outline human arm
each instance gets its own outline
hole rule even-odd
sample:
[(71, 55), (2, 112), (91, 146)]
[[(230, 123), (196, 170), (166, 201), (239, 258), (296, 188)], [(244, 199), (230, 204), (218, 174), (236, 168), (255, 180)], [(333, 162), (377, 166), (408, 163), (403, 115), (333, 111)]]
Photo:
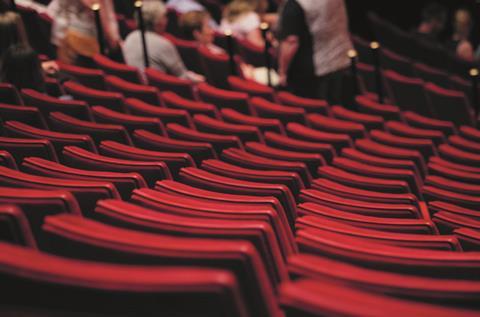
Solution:
[(465, 60), (469, 61), (473, 61), (474, 57), (474, 51), (472, 46), (470, 42), (466, 41), (462, 41), (458, 44), (457, 49), (457, 56)]
[(299, 40), (298, 36), (294, 35), (290, 35), (280, 42), (279, 49), (279, 84), (282, 86), (286, 86), (287, 82), (287, 73), (292, 60), (296, 53), (298, 49), (299, 45)]

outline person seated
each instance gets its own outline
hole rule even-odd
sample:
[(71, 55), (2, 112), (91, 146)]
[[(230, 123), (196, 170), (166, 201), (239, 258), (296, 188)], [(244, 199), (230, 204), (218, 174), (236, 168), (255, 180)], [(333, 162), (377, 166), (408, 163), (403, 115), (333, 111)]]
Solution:
[(90, 67), (94, 66), (91, 58), (100, 51), (99, 45), (97, 39), (97, 34), (95, 17), (91, 7), (95, 4), (100, 4), (100, 21), (103, 31), (105, 39), (105, 46), (108, 53), (114, 55), (119, 49), (121, 40), (112, 0), (53, 0), (48, 4), (47, 13), (54, 21), (52, 28), (51, 42), (58, 47), (57, 56), (60, 61), (67, 64), (75, 64), (79, 66)]
[(33, 89), (40, 92), (46, 92), (46, 86), (44, 74), (37, 53), (27, 45), (21, 44), (16, 44), (9, 47), (2, 56), (0, 64), (0, 82), (5, 83), (9, 83), (15, 86), (18, 90), (26, 88)]
[(234, 0), (225, 7), (219, 30), (222, 32), (231, 31), (233, 35), (241, 39), (245, 39), (249, 41), (253, 44), (262, 47), (265, 45), (263, 37), (260, 29), (261, 19), (261, 15), (265, 14), (268, 4), (266, 0)]
[(447, 48), (451, 51), (458, 57), (465, 60), (469, 61), (473, 61), (474, 57), (474, 50), (472, 45), (469, 39), (471, 31), (473, 26), (471, 14), (469, 10), (465, 8), (461, 8), (456, 10), (454, 15), (453, 22), (453, 33), (451, 39), (446, 43)]
[[(19, 14), (11, 11), (7, 11), (0, 14), (0, 57), (13, 45), (22, 44), (28, 46), (28, 39), (23, 21)], [(59, 68), (56, 62), (51, 60), (52, 61), (45, 61), (41, 63), (43, 70), (48, 74), (53, 74), (58, 72)]]
[(193, 11), (202, 11), (205, 9), (204, 8), (201, 4), (194, 0), (168, 0), (166, 4), (168, 9), (172, 9), (182, 14)]
[(439, 43), (439, 37), (440, 33), (444, 30), (447, 17), (447, 10), (444, 6), (436, 2), (432, 2), (427, 4), (422, 11), (422, 20), (417, 29), (413, 32), (415, 37), (421, 41), (425, 41), (431, 44), (435, 44)]
[(202, 10), (200, 11), (192, 11), (182, 14), (179, 20), (179, 25), (182, 37), (187, 40), (194, 41), (199, 45), (208, 48), (212, 53), (217, 54), (226, 53), (223, 49), (219, 47), (214, 44), (214, 40), (215, 32), (211, 25), (210, 21), (211, 19), (210, 14), (206, 11)]
[[(167, 24), (166, 9), (165, 5), (160, 1), (149, 1), (143, 3), (142, 12), (146, 31), (145, 35), (150, 67), (181, 78), (186, 78), (196, 82), (200, 82), (205, 80), (203, 76), (187, 70), (177, 50), (173, 44), (161, 34), (164, 33)], [(141, 31), (136, 29), (128, 35), (123, 45), (123, 52), (125, 60), (127, 64), (143, 70), (145, 65), (144, 60)]]

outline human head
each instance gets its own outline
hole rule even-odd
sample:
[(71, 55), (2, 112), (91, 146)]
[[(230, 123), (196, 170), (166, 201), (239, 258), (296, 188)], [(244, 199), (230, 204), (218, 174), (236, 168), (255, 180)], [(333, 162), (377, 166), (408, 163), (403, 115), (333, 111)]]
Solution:
[(45, 91), (45, 82), (40, 62), (37, 53), (32, 49), (30, 47), (23, 44), (17, 44), (9, 47), (5, 52), (2, 57), (0, 65), (0, 81), (10, 83), (19, 89), (28, 88), (40, 91)]
[(23, 22), (19, 14), (10, 11), (0, 14), (0, 56), (12, 45), (21, 43), (22, 44), (26, 44), (28, 43)]
[(251, 12), (255, 12), (259, 14), (262, 14), (266, 12), (268, 8), (268, 0), (235, 0), (228, 4), (225, 8), (224, 12), (224, 16), (228, 21), (233, 21), (239, 16), (245, 13)]
[(472, 18), (469, 10), (465, 8), (461, 8), (456, 10), (454, 15), (453, 24), (454, 34), (461, 37), (467, 39), (470, 34), (472, 26)]
[(444, 6), (436, 2), (432, 2), (426, 5), (422, 11), (422, 23), (426, 24), (430, 26), (431, 33), (437, 34), (443, 31), (447, 18), (447, 10)]
[(166, 7), (162, 1), (144, 1), (142, 7), (142, 11), (145, 27), (146, 30), (158, 33), (163, 33), (167, 25), (168, 20), (166, 15), (167, 11)]
[(211, 18), (209, 13), (205, 11), (192, 11), (185, 13), (181, 16), (179, 21), (179, 25), (185, 38), (190, 40), (194, 40), (204, 45), (212, 44), (214, 40), (214, 31), (210, 23)]

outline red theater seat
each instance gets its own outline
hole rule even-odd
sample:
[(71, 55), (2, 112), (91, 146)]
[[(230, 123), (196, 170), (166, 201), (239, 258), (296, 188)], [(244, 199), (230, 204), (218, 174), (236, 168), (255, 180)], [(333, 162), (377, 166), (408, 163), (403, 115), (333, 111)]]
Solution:
[(461, 170), (453, 169), (447, 166), (434, 163), (435, 162), (430, 162), (428, 165), (430, 175), (434, 175), (443, 177), (461, 182), (480, 185), (480, 174), (474, 173), (470, 171)]
[(104, 181), (101, 182), (80, 180), (64, 179), (33, 175), (13, 170), (0, 166), (0, 186), (5, 186), (21, 188), (40, 189), (69, 190), (75, 197), (79, 203), (83, 213), (88, 214), (93, 211), (96, 201), (100, 199), (113, 198), (119, 199), (120, 196), (116, 188), (111, 183)]
[(64, 146), (72, 145), (81, 147), (95, 153), (97, 152), (96, 147), (90, 136), (86, 135), (57, 132), (40, 129), (15, 121), (7, 121), (4, 125), (4, 130), (6, 135), (13, 137), (27, 138), (49, 140), (54, 147), (59, 158), (61, 158), (61, 153)]
[(451, 234), (455, 229), (466, 228), (476, 230), (480, 232), (480, 220), (473, 219), (465, 216), (459, 215), (454, 213), (450, 213), (445, 211), (441, 211), (434, 214), (432, 218), (437, 227), (442, 234)]
[(448, 142), (452, 145), (462, 150), (467, 152), (471, 152), (476, 154), (480, 154), (480, 142), (477, 142), (469, 140), (458, 135), (453, 135), (449, 137)]
[(99, 150), (101, 154), (112, 157), (129, 160), (152, 161), (160, 161), (166, 163), (173, 174), (176, 175), (182, 167), (195, 167), (196, 165), (191, 156), (186, 153), (178, 153), (155, 151), (142, 149), (126, 145), (112, 141), (105, 141), (100, 144)]
[(168, 91), (160, 94), (163, 105), (169, 108), (185, 110), (189, 112), (191, 115), (198, 114), (203, 114), (208, 115), (214, 118), (220, 118), (219, 112), (216, 106), (213, 104), (186, 99), (172, 92)]
[(306, 113), (319, 113), (325, 115), (329, 115), (330, 110), (326, 101), (324, 100), (312, 99), (300, 97), (285, 91), (281, 91), (276, 94), (277, 99), (279, 103), (287, 106), (303, 108)]
[(447, 212), (456, 214), (472, 218), (478, 220), (480, 220), (480, 212), (479, 210), (475, 210), (469, 209), (462, 207), (449, 203), (441, 201), (432, 201), (428, 203), (428, 205), (429, 209), (432, 214), (442, 211), (447, 211)]
[(231, 123), (238, 124), (253, 126), (257, 127), (261, 132), (271, 131), (279, 133), (283, 135), (285, 134), (285, 130), (281, 122), (277, 119), (259, 118), (261, 117), (252, 116), (241, 113), (233, 109), (225, 108), (221, 110), (221, 114), (224, 120)]
[(307, 121), (310, 126), (314, 129), (321, 131), (332, 133), (348, 134), (352, 139), (356, 139), (361, 138), (366, 136), (366, 132), (365, 128), (363, 124), (337, 119), (331, 118), (316, 114), (308, 114), (307, 117)]
[(239, 179), (248, 181), (264, 183), (281, 184), (288, 186), (292, 193), (296, 196), (299, 194), (301, 189), (305, 188), (303, 182), (297, 173), (281, 171), (266, 171), (249, 169), (217, 160), (206, 160), (202, 162), (201, 168), (217, 175)]
[(8, 83), (0, 83), (0, 99), (3, 103), (15, 105), (23, 105), (22, 99), (19, 94), (16, 88), (12, 85)]
[(194, 129), (194, 125), (190, 115), (187, 110), (166, 108), (148, 104), (140, 100), (136, 99), (129, 98), (125, 100), (125, 106), (128, 112), (133, 115), (141, 116), (146, 117), (157, 118), (164, 124), (173, 123), (177, 123)]
[(199, 96), (202, 101), (216, 105), (219, 109), (226, 108), (230, 108), (244, 114), (250, 114), (251, 112), (250, 107), (248, 101), (248, 94), (241, 92), (226, 90), (215, 87), (210, 85), (206, 83), (202, 83), (197, 86)]
[(60, 112), (83, 120), (92, 121), (93, 119), (90, 109), (87, 104), (83, 101), (77, 100), (61, 100), (41, 93), (31, 89), (21, 89), (22, 97), (28, 106), (36, 107), (47, 119), (49, 113), (54, 112)]
[(139, 84), (132, 83), (115, 76), (106, 76), (106, 86), (108, 90), (120, 93), (127, 98), (134, 98), (139, 99), (145, 102), (156, 105), (160, 105), (159, 93), (156, 87)]
[(445, 121), (423, 116), (411, 111), (403, 112), (403, 117), (406, 123), (411, 126), (423, 129), (432, 130), (440, 130), (446, 135), (456, 134), (457, 130), (454, 124), (450, 121)]
[(480, 167), (469, 166), (467, 165), (455, 163), (445, 159), (438, 157), (431, 157), (429, 162), (444, 166), (454, 170), (465, 171), (475, 173), (480, 173)]
[[(444, 306), (420, 303), (413, 299), (409, 301), (386, 296), (382, 294), (374, 294), (334, 283), (314, 280), (300, 280), (298, 281), (285, 284), (281, 291), (279, 300), (282, 308), (288, 317), (299, 316), (322, 316), (330, 314), (335, 315), (340, 315), (357, 314), (363, 316), (391, 315), (432, 316), (432, 315), (445, 317), (454, 315), (457, 316), (476, 316), (475, 310), (470, 310), (455, 308), (448, 308)], [(351, 302), (351, 305), (345, 305), (345, 301)]]
[(437, 146), (443, 143), (445, 143), (446, 139), (442, 131), (415, 127), (396, 121), (388, 121), (385, 125), (385, 129), (392, 134), (404, 137), (423, 139), (429, 139)]
[(230, 163), (248, 168), (260, 170), (272, 170), (296, 172), (301, 177), (304, 184), (310, 184), (312, 177), (305, 163), (295, 161), (295, 162), (276, 159), (271, 159), (246, 152), (236, 148), (231, 148), (223, 151), (221, 156), (222, 160), (226, 161)]
[(0, 300), (1, 305), (7, 307), (15, 307), (15, 311), (36, 314), (60, 315), (68, 311), (80, 311), (85, 314), (94, 315), (106, 314), (132, 316), (159, 311), (180, 316), (188, 316), (202, 311), (209, 315), (225, 315), (238, 317), (247, 316), (245, 305), (244, 296), (240, 290), (239, 282), (230, 271), (192, 266), (168, 266), (156, 267), (110, 264), (72, 260), (2, 243), (0, 255), (1, 268), (0, 277), (2, 284), (14, 283), (16, 287), (9, 290)]
[(420, 212), (415, 206), (403, 204), (379, 203), (360, 201), (353, 199), (344, 198), (333, 194), (325, 193), (315, 189), (305, 189), (301, 191), (298, 201), (303, 203), (308, 202), (315, 203), (323, 206), (327, 206), (334, 209), (368, 216), (378, 217), (411, 219), (416, 218), (421, 218)]
[(277, 101), (275, 99), (274, 90), (270, 87), (263, 85), (251, 80), (247, 80), (236, 76), (228, 76), (228, 84), (232, 90), (247, 93), (251, 97), (260, 97), (269, 101), (273, 102)]
[[(431, 220), (421, 219), (408, 219), (367, 216), (355, 213), (338, 210), (322, 205), (314, 203), (304, 203), (298, 205), (298, 213), (297, 226), (301, 224), (316, 228), (319, 221), (321, 224), (324, 219), (337, 221), (359, 227), (383, 231), (400, 233), (421, 234), (438, 234), (438, 231), (434, 224)], [(310, 217), (302, 217), (304, 216), (312, 216)]]
[(132, 190), (148, 186), (141, 175), (137, 173), (126, 173), (98, 171), (94, 171), (74, 168), (49, 161), (39, 158), (27, 157), (22, 164), (22, 170), (30, 174), (32, 174), (54, 178), (82, 180), (85, 180), (101, 182), (109, 182), (113, 183), (121, 195), (123, 199), (129, 200)]
[(74, 65), (67, 64), (63, 63), (60, 63), (59, 66), (61, 70), (74, 78), (79, 83), (90, 88), (101, 90), (105, 90), (105, 74), (102, 70), (86, 68)]
[(92, 112), (97, 123), (115, 124), (123, 126), (130, 133), (137, 129), (143, 129), (155, 133), (166, 135), (165, 127), (164, 126), (160, 119), (156, 118), (127, 114), (111, 110), (102, 106), (92, 106)]
[(466, 228), (462, 228), (454, 230), (455, 237), (456, 235), (462, 245), (463, 249), (466, 251), (479, 251), (480, 249), (480, 231)]
[(324, 132), (316, 130), (300, 124), (294, 123), (289, 123), (286, 127), (288, 136), (312, 142), (318, 142), (322, 143), (331, 144), (336, 150), (338, 152), (345, 147), (353, 147), (353, 143), (351, 138), (348, 134), (344, 133), (336, 133)]
[(364, 268), (322, 256), (316, 256), (305, 254), (293, 256), (289, 260), (289, 271), (292, 275), (304, 278), (310, 278), (319, 280), (323, 280), (327, 279), (366, 291), (424, 302), (436, 302), (459, 307), (476, 307), (475, 301), (478, 295), (478, 281), (460, 281), (453, 279), (438, 279), (404, 274), (400, 274), (381, 271), (370, 268)]
[(464, 93), (457, 91), (445, 89), (428, 82), (425, 86), (425, 91), (429, 100), (430, 104), (434, 107), (433, 110), (438, 119), (451, 121), (457, 125), (461, 125), (463, 124), (475, 126), (476, 122), (474, 112), (470, 105), (468, 100)]
[(194, 91), (193, 84), (190, 80), (179, 78), (159, 71), (155, 69), (150, 68), (145, 71), (145, 75), (148, 81), (149, 85), (157, 88), (161, 92), (171, 91), (178, 95), (188, 99), (194, 100), (196, 99), (196, 95)]
[(13, 169), (18, 169), (16, 162), (14, 158), (9, 152), (4, 150), (0, 150), (0, 165), (3, 166)]
[(194, 116), (194, 122), (198, 130), (204, 132), (209, 133), (213, 133), (229, 135), (235, 135), (240, 138), (241, 142), (247, 142), (251, 141), (264, 143), (263, 137), (258, 128), (254, 126), (246, 125), (235, 124), (229, 123), (203, 115), (198, 114)]
[(135, 83), (141, 84), (142, 82), (140, 75), (137, 68), (120, 63), (114, 61), (102, 55), (98, 54), (93, 57), (93, 59), (98, 68), (102, 70), (107, 74), (111, 75), (116, 76), (130, 82)]
[(76, 99), (85, 101), (92, 106), (97, 106), (99, 105), (107, 107), (113, 110), (121, 111), (124, 109), (123, 98), (122, 94), (115, 92), (109, 92), (109, 91), (93, 89), (71, 81), (68, 81), (63, 84), (65, 91)]
[(331, 162), (336, 155), (335, 149), (331, 145), (326, 143), (312, 142), (297, 139), (288, 137), (277, 133), (271, 132), (266, 132), (264, 135), (266, 145), (278, 148), (289, 151), (304, 152), (309, 153), (320, 154), (327, 162)]
[(160, 161), (145, 161), (121, 159), (114, 158), (93, 153), (77, 147), (69, 146), (64, 148), (63, 153), (65, 164), (72, 167), (78, 167), (83, 169), (101, 171), (124, 172), (136, 172), (143, 176), (143, 177), (149, 186), (153, 187), (157, 180), (173, 178), (166, 164)]
[(476, 167), (480, 166), (480, 154), (477, 154), (470, 152), (465, 151), (452, 146), (447, 144), (439, 145), (438, 151), (439, 150), (440, 157), (453, 161), (460, 164), (465, 164), (471, 166)]
[(480, 185), (475, 185), (459, 181), (449, 179), (439, 176), (432, 175), (428, 175), (425, 179), (425, 184), (439, 188), (463, 194), (474, 196), (480, 196)]
[(43, 228), (46, 233), (53, 243), (48, 251), (67, 256), (82, 259), (107, 261), (127, 264), (160, 265), (167, 263), (171, 265), (189, 265), (229, 270), (239, 279), (242, 292), (247, 298), (246, 308), (254, 315), (280, 316), (273, 293), (272, 285), (269, 281), (265, 266), (253, 245), (246, 241), (232, 241), (217, 239), (186, 238), (140, 232), (108, 226), (94, 221), (68, 215), (59, 215), (46, 218)]
[(422, 187), (422, 191), (426, 201), (443, 201), (451, 203), (462, 207), (480, 210), (480, 197), (478, 196), (457, 193), (455, 192), (443, 189), (430, 185), (426, 185)]
[(480, 253), (474, 252), (469, 253), (433, 250), (424, 250), (409, 248), (392, 246), (371, 242), (360, 238), (350, 237), (329, 232), (325, 232), (316, 235), (306, 230), (297, 233), (297, 242), (301, 251), (314, 254), (318, 254), (339, 259), (354, 264), (394, 272), (441, 278), (450, 278), (472, 280), (478, 280), (478, 261), (480, 261)]
[(202, 142), (198, 142), (184, 141), (172, 139), (143, 130), (136, 130), (133, 135), (133, 138), (136, 146), (148, 150), (181, 153), (187, 153), (191, 155), (197, 165), (200, 164), (202, 160), (210, 158), (217, 158), (217, 155), (213, 147), (210, 143)]
[(30, 107), (14, 105), (0, 104), (0, 118), (4, 121), (17, 121), (42, 129), (48, 129), (47, 124), (42, 114), (38, 109), (34, 107)]
[(459, 130), (460, 135), (461, 135), (465, 138), (475, 142), (480, 142), (480, 130), (477, 129), (470, 126), (461, 126)]
[(4, 242), (8, 242), (14, 244), (30, 248), (35, 249), (37, 248), (37, 244), (34, 238), (28, 221), (25, 215), (19, 206), (4, 204), (0, 204), (0, 240)]
[(98, 145), (101, 141), (108, 140), (114, 140), (129, 145), (133, 144), (126, 129), (122, 125), (107, 124), (83, 121), (59, 112), (50, 113), (50, 124), (53, 130), (61, 132), (69, 133), (88, 134)]
[(400, 110), (397, 106), (378, 103), (362, 95), (355, 96), (355, 101), (359, 111), (363, 113), (379, 116), (383, 117), (386, 120), (401, 120), (401, 115)]
[(43, 139), (15, 138), (4, 137), (0, 137), (0, 150), (6, 151), (10, 153), (15, 160), (17, 164), (21, 164), (21, 163), (25, 157), (34, 156), (57, 162), (58, 162), (58, 158), (56, 154), (55, 149), (51, 142), (47, 140)]
[(216, 134), (210, 133), (201, 132), (191, 129), (185, 127), (174, 123), (167, 124), (167, 131), (170, 136), (177, 139), (188, 141), (200, 142), (207, 143), (211, 143), (219, 156), (223, 150), (231, 147), (235, 147), (243, 149), (243, 144), (237, 136), (231, 135)]
[(423, 156), (426, 162), (430, 156), (436, 156), (437, 152), (436, 147), (430, 139), (418, 138), (414, 138), (399, 136), (386, 132), (379, 130), (370, 131), (370, 137), (373, 141), (390, 146), (400, 148), (411, 149), (419, 151)]
[(352, 111), (345, 108), (341, 106), (333, 106), (331, 109), (334, 117), (338, 119), (359, 123), (363, 125), (367, 130), (378, 129), (383, 129), (384, 120), (381, 116), (361, 113)]
[(305, 124), (305, 116), (306, 112), (303, 108), (286, 106), (271, 102), (265, 99), (257, 97), (250, 98), (250, 103), (254, 112), (260, 117), (278, 119), (284, 124), (291, 122), (297, 122), (295, 123)]

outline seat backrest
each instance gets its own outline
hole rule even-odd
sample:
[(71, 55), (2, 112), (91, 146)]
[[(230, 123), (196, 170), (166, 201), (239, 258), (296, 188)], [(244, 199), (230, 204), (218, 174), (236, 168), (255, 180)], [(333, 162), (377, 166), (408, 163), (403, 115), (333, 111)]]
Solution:
[(157, 88), (160, 92), (167, 91), (171, 91), (181, 96), (192, 100), (196, 100), (196, 95), (193, 88), (193, 83), (189, 80), (177, 77), (164, 73), (152, 68), (145, 69), (145, 75), (148, 81), (149, 85)]
[(225, 54), (215, 54), (209, 51), (209, 49), (205, 47), (199, 47), (198, 50), (202, 67), (208, 83), (215, 86), (220, 88), (227, 89), (228, 87), (228, 81), (227, 79), (230, 74), (229, 57)]
[(93, 59), (96, 65), (106, 73), (112, 75), (116, 76), (130, 82), (134, 83), (141, 84), (142, 82), (138, 69), (135, 67), (129, 66), (125, 64), (116, 62), (102, 55), (98, 54), (93, 57)]
[(16, 88), (12, 85), (8, 83), (0, 83), (0, 99), (2, 103), (14, 105), (22, 105), (23, 103), (21, 98)]
[(186, 266), (167, 266), (155, 267), (109, 264), (68, 259), (0, 242), (0, 280), (3, 285), (14, 285), (0, 300), (2, 310), (31, 314), (63, 315), (67, 312), (80, 311), (84, 314), (100, 316), (115, 315), (133, 316), (146, 315), (155, 310), (166, 314), (184, 317), (195, 315), (201, 312), (209, 316), (224, 316), (247, 317), (248, 313), (245, 308), (244, 296), (241, 291), (238, 280), (232, 273), (227, 270)]
[(3, 241), (35, 249), (37, 248), (37, 244), (35, 240), (28, 221), (24, 213), (21, 208), (15, 205), (4, 204), (0, 204), (0, 241), (4, 242)]
[(105, 80), (106, 82), (106, 87), (111, 91), (122, 93), (125, 97), (130, 98), (136, 98), (145, 101), (145, 102), (159, 106), (160, 102), (158, 95), (158, 91), (156, 87), (150, 86), (144, 84), (140, 84), (132, 83), (121, 78), (114, 76), (106, 76)]
[(474, 112), (470, 105), (469, 101), (463, 92), (445, 89), (428, 82), (425, 86), (425, 91), (430, 102), (433, 107), (438, 119), (451, 121), (458, 126), (463, 125), (469, 125), (474, 126), (476, 125)]
[(101, 105), (110, 108), (114, 110), (123, 110), (123, 95), (117, 92), (108, 92), (108, 91), (90, 88), (78, 83), (72, 81), (68, 81), (63, 84), (65, 90), (68, 94), (72, 95), (75, 99), (82, 100), (92, 106)]

